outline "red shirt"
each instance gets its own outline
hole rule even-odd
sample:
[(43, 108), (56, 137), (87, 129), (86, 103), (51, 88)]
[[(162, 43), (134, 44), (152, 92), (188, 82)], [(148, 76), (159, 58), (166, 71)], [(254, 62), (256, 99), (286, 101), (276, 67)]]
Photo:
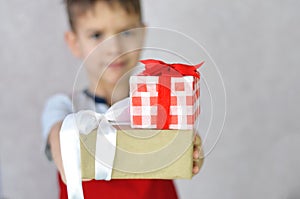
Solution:
[[(114, 179), (109, 181), (101, 180), (95, 181), (97, 180), (87, 181), (82, 183), (84, 195), (85, 199), (147, 199), (178, 199), (178, 198), (174, 184), (172, 180), (148, 179)], [(60, 189), (60, 199), (68, 199), (67, 194), (67, 188), (61, 179), (59, 174), (58, 177)]]

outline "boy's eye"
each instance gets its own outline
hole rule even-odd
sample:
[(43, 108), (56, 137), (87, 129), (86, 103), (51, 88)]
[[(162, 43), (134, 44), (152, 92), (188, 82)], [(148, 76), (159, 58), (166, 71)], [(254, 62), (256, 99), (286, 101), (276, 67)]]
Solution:
[(90, 36), (93, 40), (94, 39), (97, 40), (101, 38), (102, 37), (102, 33), (100, 32), (96, 32), (94, 33)]
[(121, 31), (121, 36), (128, 37), (133, 35), (134, 34), (132, 30), (127, 30), (122, 32)]

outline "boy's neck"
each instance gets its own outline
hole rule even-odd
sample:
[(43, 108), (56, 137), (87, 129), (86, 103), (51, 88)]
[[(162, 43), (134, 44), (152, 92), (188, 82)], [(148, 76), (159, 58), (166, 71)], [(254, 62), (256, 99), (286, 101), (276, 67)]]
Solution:
[(104, 84), (100, 84), (96, 86), (94, 84), (90, 84), (88, 88), (88, 91), (98, 97), (101, 98), (105, 99), (107, 101), (108, 105), (111, 105), (116, 102), (124, 98), (128, 97), (128, 93), (129, 89), (127, 85), (128, 84), (120, 84), (120, 86), (117, 86), (108, 84), (102, 85)]
[(107, 86), (96, 86), (90, 85), (88, 88), (88, 90), (89, 92), (97, 97), (105, 99), (110, 106), (111, 104), (111, 93)]

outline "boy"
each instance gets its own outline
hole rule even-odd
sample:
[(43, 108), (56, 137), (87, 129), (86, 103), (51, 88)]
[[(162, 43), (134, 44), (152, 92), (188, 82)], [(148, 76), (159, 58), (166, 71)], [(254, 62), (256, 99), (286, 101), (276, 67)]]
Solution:
[[(116, 91), (117, 95), (113, 97), (113, 92), (116, 88), (117, 82), (131, 69), (136, 65), (139, 59), (139, 51), (134, 51), (123, 54), (127, 45), (132, 45), (131, 49), (141, 48), (143, 41), (143, 32), (138, 30), (138, 34), (133, 33), (131, 29), (144, 27), (139, 0), (65, 0), (70, 24), (71, 30), (65, 33), (65, 39), (73, 55), (82, 60), (88, 57), (91, 52), (99, 43), (103, 42), (103, 47), (97, 52), (93, 52), (92, 56), (87, 59), (85, 63), (85, 67), (89, 83), (88, 87), (85, 91), (73, 94), (72, 98), (67, 95), (56, 95), (49, 99), (46, 105), (43, 115), (43, 131), (46, 144), (47, 142), (46, 154), (51, 155), (58, 169), (59, 173), (60, 199), (67, 198), (66, 186), (64, 183), (64, 174), (62, 163), (60, 150), (59, 133), (62, 122), (65, 116), (75, 111), (76, 112), (82, 109), (91, 109), (103, 114), (110, 105), (128, 94), (128, 80), (126, 84), (120, 84), (120, 88)], [(151, 180), (138, 179), (134, 180), (126, 180), (96, 181), (94, 180), (83, 182), (83, 187), (85, 198), (89, 199), (100, 198), (158, 198), (177, 198), (176, 191), (172, 180)], [(199, 152), (198, 147), (195, 147), (194, 154), (195, 159), (199, 158)], [(193, 171), (194, 174), (198, 173), (199, 167), (195, 165)], [(120, 33), (116, 38), (111, 36)], [(125, 42), (121, 42), (124, 37)]]

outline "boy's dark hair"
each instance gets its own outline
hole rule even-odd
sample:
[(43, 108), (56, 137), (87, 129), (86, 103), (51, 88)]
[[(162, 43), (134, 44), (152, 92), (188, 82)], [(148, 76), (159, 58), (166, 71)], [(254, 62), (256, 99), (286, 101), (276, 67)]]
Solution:
[(70, 26), (73, 31), (76, 30), (74, 26), (76, 17), (86, 13), (87, 11), (93, 7), (95, 3), (99, 1), (103, 1), (112, 6), (115, 3), (119, 4), (128, 13), (135, 13), (139, 15), (140, 19), (141, 22), (142, 20), (141, 9), (140, 0), (64, 0), (64, 2), (66, 6), (67, 13)]

